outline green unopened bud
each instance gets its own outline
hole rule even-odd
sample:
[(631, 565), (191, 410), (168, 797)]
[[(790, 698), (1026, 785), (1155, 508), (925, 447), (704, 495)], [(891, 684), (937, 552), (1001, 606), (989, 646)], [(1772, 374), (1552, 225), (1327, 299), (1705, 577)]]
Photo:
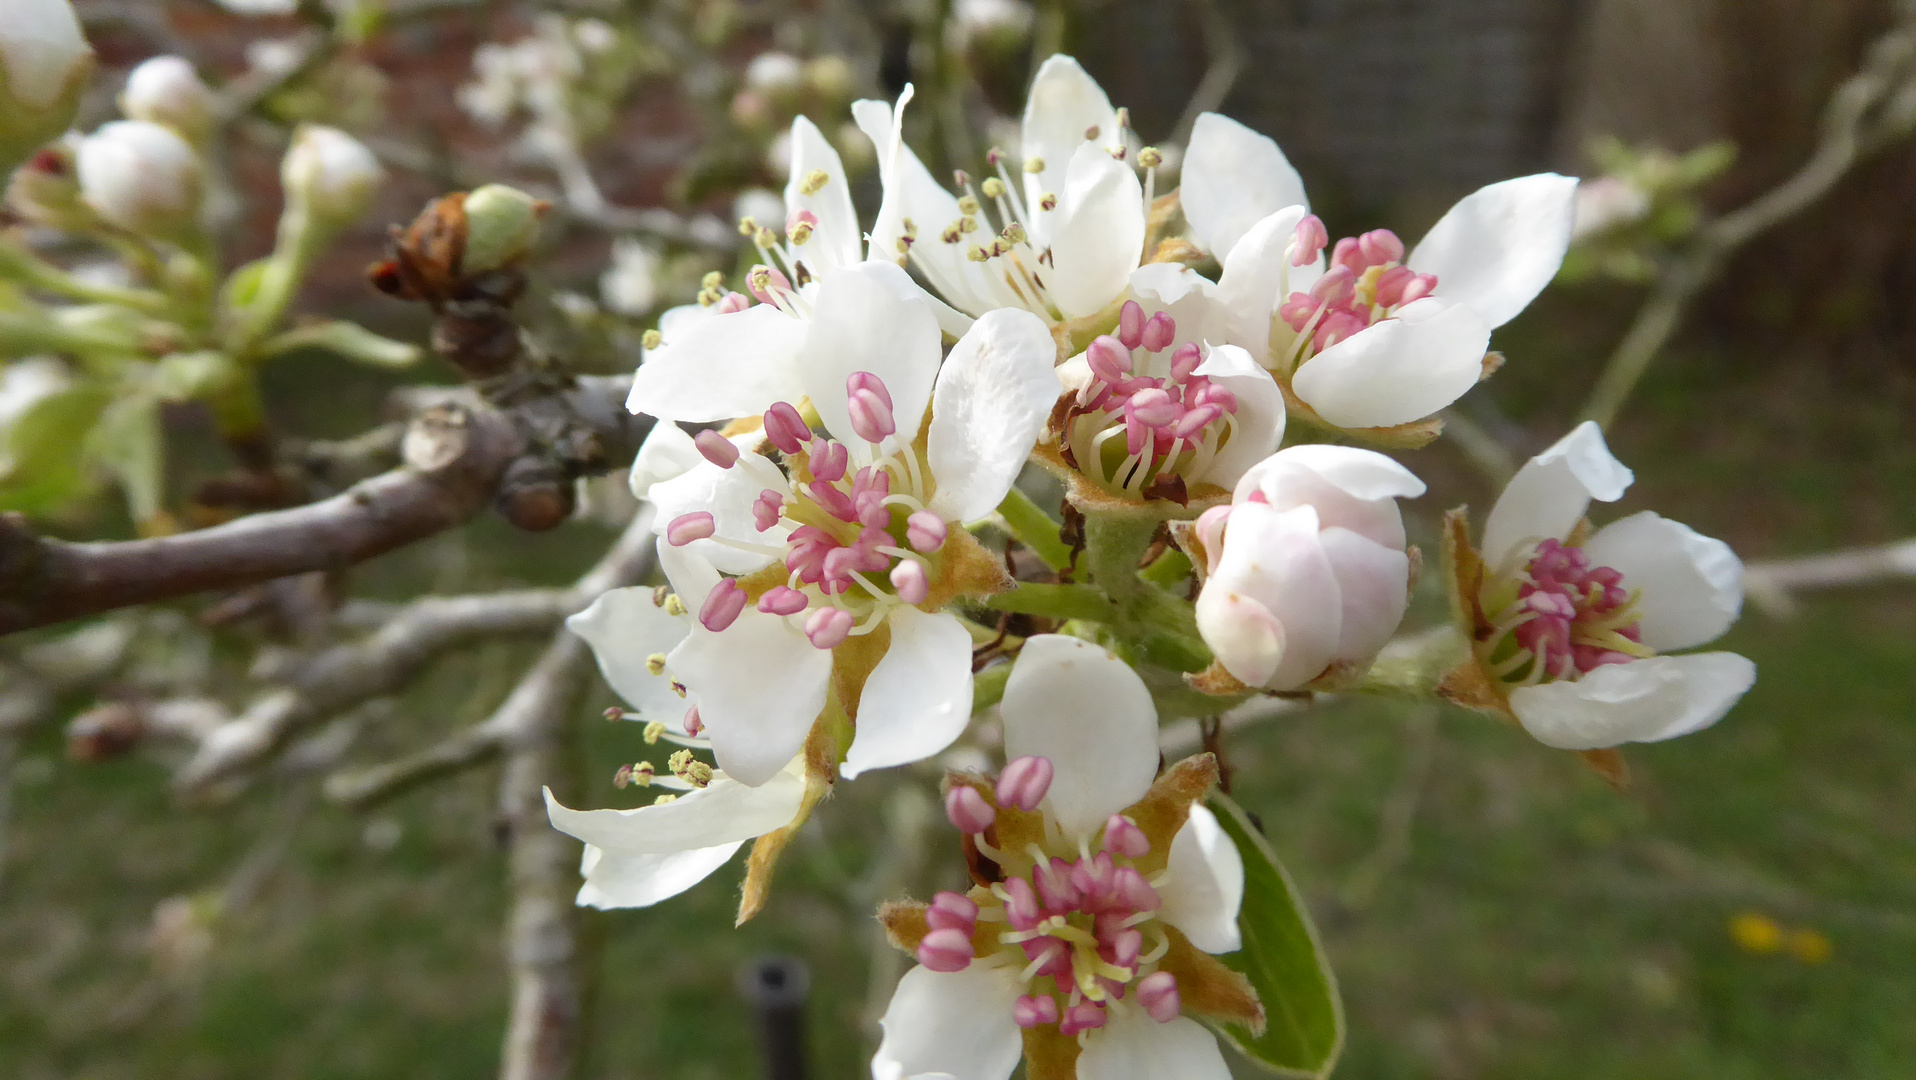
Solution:
[[(374, 154), (355, 138), (335, 128), (307, 124), (299, 129), (281, 164), (282, 180), (289, 206), (301, 208), (328, 226), (347, 223), (364, 213), (385, 174)], [(466, 207), (471, 230), (472, 201), (469, 197)], [(468, 261), (471, 257), (471, 234), (469, 230)]]
[(9, 0), (0, 16), (0, 172), (8, 171), (42, 145), (65, 132), (72, 122), (93, 68), (93, 56), (69, 0)]
[(524, 258), (538, 239), (541, 219), (550, 211), (550, 204), (507, 186), (492, 183), (470, 192), (463, 204), (467, 222), (467, 236), (460, 268), (461, 274), (474, 275), (510, 267)]

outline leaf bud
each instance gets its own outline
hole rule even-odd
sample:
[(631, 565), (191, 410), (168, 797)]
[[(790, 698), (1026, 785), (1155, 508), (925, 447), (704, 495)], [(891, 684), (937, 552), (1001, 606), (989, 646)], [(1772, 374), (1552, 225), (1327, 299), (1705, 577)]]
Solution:
[(464, 201), (467, 231), (463, 257), (459, 267), (463, 275), (471, 276), (509, 267), (523, 259), (537, 240), (541, 221), (552, 205), (505, 185), (492, 184), (473, 190)]

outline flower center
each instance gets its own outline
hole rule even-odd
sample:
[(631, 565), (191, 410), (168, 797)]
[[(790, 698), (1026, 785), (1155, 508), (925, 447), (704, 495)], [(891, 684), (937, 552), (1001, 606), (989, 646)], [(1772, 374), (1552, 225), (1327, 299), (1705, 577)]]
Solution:
[[(962, 193), (958, 200), (959, 216), (928, 237), (920, 237), (918, 223), (906, 218), (896, 246), (901, 263), (908, 260), (946, 297), (977, 294), (987, 306), (1025, 309), (1054, 324), (1067, 318), (1050, 295), (1045, 277), (1055, 266), (1050, 247), (1035, 244), (1033, 225), (1044, 222), (1060, 208), (1059, 194), (1043, 192), (1035, 205), (1027, 206), (1006, 167), (1006, 153), (994, 148), (986, 156), (993, 173), (977, 185), (966, 171), (954, 172), (955, 187)], [(951, 281), (952, 265), (923, 258), (920, 243), (935, 243), (963, 253), (966, 259), (983, 267), (982, 274), (966, 275), (964, 282)], [(1146, 174), (1143, 211), (1148, 215), (1161, 154), (1148, 147), (1138, 155)], [(1026, 171), (1043, 172), (1043, 161), (1026, 161)], [(1084, 132), (1087, 141), (1098, 139), (1100, 133), (1095, 127)], [(1128, 127), (1128, 113), (1118, 110), (1120, 128)], [(1113, 156), (1124, 159), (1125, 149), (1112, 149)]]
[[(1338, 240), (1333, 250), (1330, 269), (1306, 292), (1290, 292), (1287, 275), (1278, 292), (1289, 295), (1277, 313), (1296, 335), (1289, 349), (1280, 351), (1285, 369), (1290, 372), (1312, 356), (1374, 324), (1393, 316), (1399, 308), (1432, 294), (1438, 285), (1435, 275), (1415, 273), (1403, 264), (1406, 252), (1403, 242), (1390, 230), (1381, 229)], [(1320, 219), (1311, 214), (1300, 221), (1288, 250), (1287, 267), (1312, 264), (1328, 243), (1328, 235)]]
[[(794, 620), (816, 648), (827, 649), (876, 628), (893, 606), (923, 603), (929, 592), (934, 557), (947, 539), (948, 523), (925, 506), (931, 494), (929, 470), (916, 448), (898, 439), (891, 398), (881, 378), (861, 371), (848, 378), (847, 395), (853, 429), (863, 444), (858, 457), (870, 463), (854, 468), (852, 447), (813, 431), (791, 403), (777, 402), (763, 416), (763, 433), (784, 458), (791, 494), (765, 487), (752, 508), (758, 532), (773, 532), (782, 522), (792, 526), (777, 546), (716, 537), (710, 513), (682, 514), (667, 527), (667, 542), (678, 545), (709, 537), (732, 547), (779, 557), (788, 573), (785, 583), (766, 590), (757, 600), (758, 611)], [(708, 629), (721, 632), (737, 618), (748, 599), (735, 580), (727, 577), (709, 595), (698, 616)], [(706, 458), (724, 469), (736, 466), (740, 454), (729, 441), (709, 430), (695, 440)]]
[(1230, 390), (1195, 372), (1202, 362), (1200, 347), (1191, 341), (1171, 351), (1176, 322), (1163, 311), (1146, 319), (1135, 300), (1122, 306), (1117, 336), (1103, 335), (1094, 340), (1085, 354), (1093, 376), (1063, 416), (1063, 450), (1071, 464), (1105, 490), (1140, 499), (1163, 493), (1164, 486), (1203, 471), (1236, 430), (1238, 402)]
[(1493, 629), (1480, 645), (1491, 671), (1504, 681), (1530, 685), (1549, 680), (1573, 680), (1601, 666), (1624, 663), (1656, 654), (1641, 642), (1638, 594), (1623, 587), (1623, 575), (1611, 567), (1593, 566), (1583, 549), (1548, 539), (1541, 542), (1520, 572), (1495, 586), (1503, 602), (1492, 617)]
[[(929, 931), (918, 948), (918, 960), (934, 971), (959, 971), (975, 962), (996, 964), (1015, 971), (1024, 991), (1013, 1007), (1014, 1020), (1023, 1028), (1055, 1025), (1068, 1037), (1103, 1027), (1111, 1010), (1136, 1004), (1157, 1022), (1167, 1022), (1181, 1013), (1176, 977), (1156, 967), (1170, 949), (1169, 937), (1158, 915), (1161, 903), (1154, 885), (1136, 866), (1151, 849), (1145, 834), (1127, 817), (1115, 814), (1105, 823), (1095, 855), (1088, 840), (1061, 854), (1032, 843), (1024, 853), (999, 852), (983, 838), (997, 811), (975, 788), (955, 785), (947, 799), (948, 816), (985, 854), (1007, 870), (1023, 862), (1030, 867), (971, 895), (939, 892), (926, 915)], [(1035, 810), (1049, 785), (1053, 768), (1046, 758), (1014, 759), (1000, 777), (995, 794), (997, 805)]]

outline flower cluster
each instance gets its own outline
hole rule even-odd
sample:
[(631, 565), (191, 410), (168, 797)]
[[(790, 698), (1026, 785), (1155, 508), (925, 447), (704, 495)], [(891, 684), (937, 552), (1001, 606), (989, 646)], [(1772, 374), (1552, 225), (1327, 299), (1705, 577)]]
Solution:
[[(1693, 731), (1718, 719), (1752, 683), (1753, 667), (1733, 654), (1666, 655), (1720, 636), (1740, 606), (1740, 566), (1727, 547), (1646, 512), (1595, 530), (1582, 518), (1590, 501), (1617, 499), (1630, 479), (1588, 424), (1524, 466), (1498, 501), (1476, 545), (1460, 510), (1442, 532), (1451, 627), (1400, 638), (1423, 562), (1401, 507), (1426, 485), (1394, 456), (1438, 435), (1442, 411), (1498, 367), (1490, 333), (1522, 311), (1556, 273), (1569, 240), (1576, 181), (1550, 174), (1492, 184), (1457, 203), (1414, 248), (1385, 228), (1333, 240), (1274, 141), (1207, 113), (1182, 151), (1178, 189), (1159, 195), (1169, 153), (1139, 143), (1126, 116), (1072, 59), (1051, 57), (1036, 74), (1015, 154), (990, 150), (984, 175), (938, 182), (902, 138), (910, 88), (894, 103), (858, 101), (851, 114), (875, 147), (883, 198), (864, 234), (842, 159), (810, 119), (793, 120), (784, 203), (740, 224), (761, 258), (733, 290), (719, 274), (649, 334), (628, 404), (657, 421), (632, 470), (632, 490), (650, 505), (667, 586), (614, 590), (572, 621), (648, 738), (678, 746), (667, 762), (622, 765), (617, 779), (666, 792), (638, 809), (575, 811), (551, 801), (553, 824), (587, 843), (581, 904), (642, 907), (691, 887), (754, 838), (741, 917), (762, 906), (779, 850), (837, 782), (946, 755), (981, 718), (984, 732), (943, 788), (971, 885), (881, 909), (891, 941), (918, 960), (893, 997), (872, 1069), (879, 1080), (924, 1076), (1087, 1078), (1230, 1075), (1202, 1017), (1255, 1050), (1275, 983), (1245, 913), (1284, 903), (1267, 847), (1228, 821), (1210, 753), (1160, 767), (1159, 717), (1216, 715), (1259, 694), (1384, 691), (1442, 698), (1515, 720), (1545, 745), (1589, 752)], [(1028, 464), (1063, 481), (1061, 521), (1018, 486)], [(980, 753), (1003, 747), (997, 775), (976, 769)], [(1002, 532), (1032, 557), (984, 545)]]

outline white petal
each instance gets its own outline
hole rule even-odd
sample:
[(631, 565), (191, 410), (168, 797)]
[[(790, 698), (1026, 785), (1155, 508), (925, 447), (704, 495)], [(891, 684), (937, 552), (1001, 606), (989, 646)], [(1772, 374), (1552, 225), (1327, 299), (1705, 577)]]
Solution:
[(576, 897), (579, 906), (601, 909), (622, 909), (647, 907), (686, 891), (719, 869), (737, 852), (743, 840), (715, 846), (659, 855), (606, 855), (602, 849), (587, 845), (580, 870), (585, 879)]
[(1097, 314), (1124, 292), (1130, 274), (1139, 267), (1146, 227), (1141, 186), (1133, 169), (1093, 143), (1083, 143), (1069, 164), (1064, 195), (1050, 227), (1051, 268), (1044, 273), (1050, 297), (1067, 319)]
[(1528, 461), (1506, 487), (1485, 521), (1481, 553), (1493, 570), (1506, 571), (1505, 563), (1547, 538), (1564, 539), (1583, 517), (1592, 499), (1608, 502), (1618, 500), (1633, 481), (1633, 473), (1611, 454), (1596, 423), (1586, 420), (1547, 450)]
[(1558, 748), (1577, 750), (1611, 747), (1626, 742), (1659, 741), (1700, 730), (1719, 720), (1755, 682), (1755, 664), (1733, 653), (1717, 652), (1676, 656), (1662, 656), (1597, 668), (1575, 682), (1554, 682), (1513, 690), (1510, 704), (1525, 728), (1542, 743)]
[(1321, 528), (1339, 527), (1350, 530), (1388, 548), (1402, 549), (1406, 542), (1401, 513), (1393, 499), (1421, 497), (1426, 486), (1403, 465), (1383, 454), (1359, 448), (1320, 444), (1305, 444), (1283, 450), (1258, 463), (1238, 481), (1233, 494), (1234, 502), (1246, 502), (1255, 494), (1274, 509), (1281, 511), (1308, 504), (1317, 510)]
[(1203, 113), (1193, 128), (1181, 173), (1181, 204), (1197, 244), (1223, 261), (1257, 222), (1292, 205), (1309, 208), (1302, 179), (1273, 140), (1220, 113)]
[(1232, 952), (1242, 947), (1238, 918), (1244, 891), (1244, 867), (1240, 853), (1209, 810), (1201, 805), (1193, 805), (1188, 823), (1175, 835), (1169, 855), (1168, 874), (1156, 888), (1163, 905), (1159, 916), (1185, 934), (1196, 947), (1213, 954)]
[(1284, 655), (1286, 639), (1284, 628), (1270, 611), (1258, 601), (1228, 587), (1216, 586), (1208, 578), (1195, 604), (1195, 621), (1201, 637), (1227, 671), (1248, 686), (1262, 687), (1271, 679)]
[(1411, 253), (1406, 264), (1413, 270), (1438, 276), (1436, 296), (1473, 307), (1493, 330), (1521, 312), (1555, 276), (1570, 243), (1577, 179), (1554, 174), (1539, 174), (1488, 185), (1460, 201), (1437, 223)]
[(927, 459), (938, 485), (929, 507), (949, 521), (967, 522), (988, 516), (1009, 492), (1063, 390), (1054, 367), (1055, 345), (1043, 321), (1029, 312), (1002, 308), (985, 314), (954, 347), (936, 378)]
[(1400, 310), (1398, 316), (1379, 322), (1324, 350), (1298, 368), (1291, 384), (1298, 396), (1330, 423), (1349, 428), (1382, 427), (1418, 421), (1435, 413), (1467, 393), (1482, 377), (1482, 361), (1489, 344), (1489, 328), (1471, 307), (1421, 301)]
[(1151, 695), (1140, 677), (1116, 655), (1088, 641), (1060, 635), (1038, 635), (1027, 640), (1007, 682), (1001, 707), (1007, 760), (1030, 755), (1049, 758), (1055, 770), (1047, 801), (1051, 815), (1069, 836), (1089, 836), (1112, 815), (1132, 805), (1148, 791), (1158, 769), (1157, 714)]
[(958, 1080), (1008, 1080), (1023, 1057), (1023, 1039), (1011, 1013), (1020, 990), (1013, 971), (993, 965), (974, 963), (960, 972), (942, 973), (920, 966), (907, 971), (895, 990), (881, 1023), (883, 1035), (872, 1065), (873, 1080), (906, 1080), (929, 1073), (944, 1073)]
[[(1228, 671), (1247, 684), (1276, 689), (1294, 689), (1321, 674), (1334, 659), (1341, 634), (1342, 604), (1334, 571), (1319, 539), (1320, 522), (1314, 509), (1305, 505), (1283, 511), (1253, 503), (1235, 505), (1227, 524), (1223, 554), (1199, 597), (1198, 628)], [(1259, 607), (1282, 627), (1277, 665), (1266, 673), (1260, 640), (1238, 641), (1226, 631), (1246, 628), (1242, 621), (1256, 614)], [(1233, 616), (1239, 623), (1212, 621)], [(1214, 597), (1207, 606), (1205, 595)]]
[(1288, 417), (1281, 391), (1270, 374), (1258, 365), (1247, 350), (1231, 345), (1212, 346), (1196, 373), (1209, 376), (1235, 395), (1239, 407), (1235, 415), (1236, 430), (1210, 463), (1190, 478), (1232, 491), (1247, 472), (1279, 449)]
[(888, 649), (871, 672), (860, 695), (854, 739), (840, 770), (847, 781), (868, 770), (914, 763), (944, 751), (959, 737), (970, 719), (972, 703), (971, 636), (956, 618), (945, 613), (929, 614), (901, 604), (887, 616), (891, 637)]
[(853, 432), (847, 402), (847, 379), (856, 372), (868, 372), (882, 379), (894, 403), (897, 440), (908, 445), (921, 425), (941, 359), (941, 333), (935, 315), (921, 294), (901, 295), (899, 279), (909, 280), (895, 264), (868, 261), (824, 276), (814, 302), (812, 330), (799, 361), (805, 388), (826, 427), (835, 437), (856, 448), (863, 445)]
[(795, 363), (806, 336), (806, 324), (762, 303), (738, 312), (709, 317), (693, 324), (687, 332), (653, 350), (635, 374), (627, 404), (630, 411), (683, 422), (710, 422), (760, 414), (775, 401), (796, 399), (803, 392)]
[(691, 623), (690, 615), (672, 616), (653, 602), (653, 589), (644, 586), (609, 590), (588, 608), (568, 618), (565, 624), (591, 647), (605, 680), (645, 722), (658, 721), (679, 733), (687, 703), (672, 690), (670, 678), (664, 674), (654, 675), (647, 669), (648, 656), (668, 653), (687, 636)]
[(709, 593), (721, 581), (721, 575), (708, 559), (691, 547), (673, 547), (661, 536), (656, 543), (657, 559), (670, 584), (690, 613), (698, 613)]
[(656, 422), (639, 449), (630, 472), (628, 482), (634, 497), (647, 498), (653, 485), (682, 475), (704, 460), (692, 438), (675, 423), (661, 420)]
[(854, 120), (876, 146), (883, 190), (882, 204), (870, 234), (869, 260), (903, 262), (907, 257), (900, 247), (908, 221), (915, 229), (916, 241), (909, 246), (911, 262), (946, 299), (974, 316), (992, 307), (977, 293), (977, 267), (966, 259), (965, 245), (946, 245), (938, 239), (944, 227), (961, 217), (956, 197), (940, 185), (902, 139), (902, 114), (914, 91), (909, 83), (901, 94), (896, 109), (882, 101), (862, 100), (853, 105)]
[(1130, 275), (1129, 286), (1132, 298), (1140, 304), (1146, 316), (1162, 312), (1175, 320), (1175, 332), (1171, 343), (1160, 353), (1147, 355), (1137, 373), (1162, 378), (1169, 374), (1169, 357), (1185, 343), (1206, 344), (1224, 339), (1225, 313), (1218, 297), (1218, 287), (1190, 268), (1174, 263), (1150, 263), (1139, 267)]
[[(1102, 153), (1121, 145), (1116, 113), (1105, 93), (1072, 57), (1054, 54), (1042, 64), (1029, 91), (1022, 127), (1021, 153), (1025, 163), (1043, 161), (1042, 171), (1025, 173), (1026, 205), (1035, 218), (1028, 223), (1040, 248), (1054, 227), (1037, 208), (1046, 193), (1065, 195), (1068, 167), (1081, 148), (1088, 145)], [(1097, 136), (1087, 141), (1086, 134), (1095, 127)]]
[(769, 551), (744, 550), (721, 543), (719, 538), (771, 547), (781, 545), (793, 526), (784, 521), (765, 532), (758, 531), (752, 507), (766, 489), (789, 495), (789, 484), (775, 464), (757, 453), (744, 453), (729, 470), (702, 459), (682, 476), (652, 485), (648, 494), (658, 510), (653, 529), (663, 536), (672, 521), (686, 513), (710, 512), (714, 519), (715, 537), (693, 541), (684, 547), (700, 553), (721, 571), (736, 574), (750, 573), (780, 557)]
[(1342, 617), (1336, 659), (1363, 663), (1375, 658), (1400, 626), (1408, 604), (1409, 559), (1402, 546), (1388, 547), (1344, 528), (1323, 528), (1318, 537), (1335, 575), (1342, 605)]
[(784, 827), (797, 814), (806, 787), (799, 768), (779, 769), (760, 786), (752, 787), (727, 777), (716, 778), (707, 787), (686, 792), (672, 802), (629, 809), (572, 810), (558, 803), (548, 788), (544, 796), (551, 824), (560, 831), (617, 856), (669, 854), (741, 842)]
[(1298, 224), (1308, 211), (1302, 206), (1290, 206), (1258, 220), (1222, 258), (1222, 273), (1218, 285), (1218, 297), (1224, 311), (1223, 339), (1248, 349), (1262, 366), (1271, 367), (1269, 340), (1273, 314), (1289, 292), (1307, 291), (1321, 274), (1322, 256), (1306, 267), (1290, 266), (1290, 247)]
[(1183, 1015), (1163, 1024), (1156, 1023), (1141, 1009), (1126, 1009), (1113, 1014), (1106, 1026), (1089, 1033), (1077, 1064), (1077, 1080), (1231, 1080), (1231, 1072), (1213, 1035), (1203, 1025)]
[(1691, 648), (1710, 642), (1726, 632), (1741, 612), (1743, 565), (1728, 545), (1647, 510), (1612, 523), (1597, 532), (1584, 547), (1593, 564), (1614, 568), (1622, 573), (1624, 588), (1642, 590), (1639, 606), (1643, 642), (1661, 653)]
[[(794, 119), (791, 131), (791, 169), (784, 195), (787, 211), (810, 210), (818, 221), (808, 242), (793, 249), (799, 261), (809, 268), (814, 277), (822, 276), (826, 271), (861, 261), (861, 233), (841, 158), (809, 118), (802, 115)], [(823, 171), (827, 181), (810, 196), (802, 191), (813, 171)]]
[(697, 697), (702, 721), (721, 769), (745, 784), (758, 785), (772, 778), (799, 750), (826, 701), (833, 653), (813, 647), (807, 638), (782, 617), (761, 613), (748, 606), (729, 628), (716, 633), (696, 625), (687, 640), (667, 656), (667, 669)]

